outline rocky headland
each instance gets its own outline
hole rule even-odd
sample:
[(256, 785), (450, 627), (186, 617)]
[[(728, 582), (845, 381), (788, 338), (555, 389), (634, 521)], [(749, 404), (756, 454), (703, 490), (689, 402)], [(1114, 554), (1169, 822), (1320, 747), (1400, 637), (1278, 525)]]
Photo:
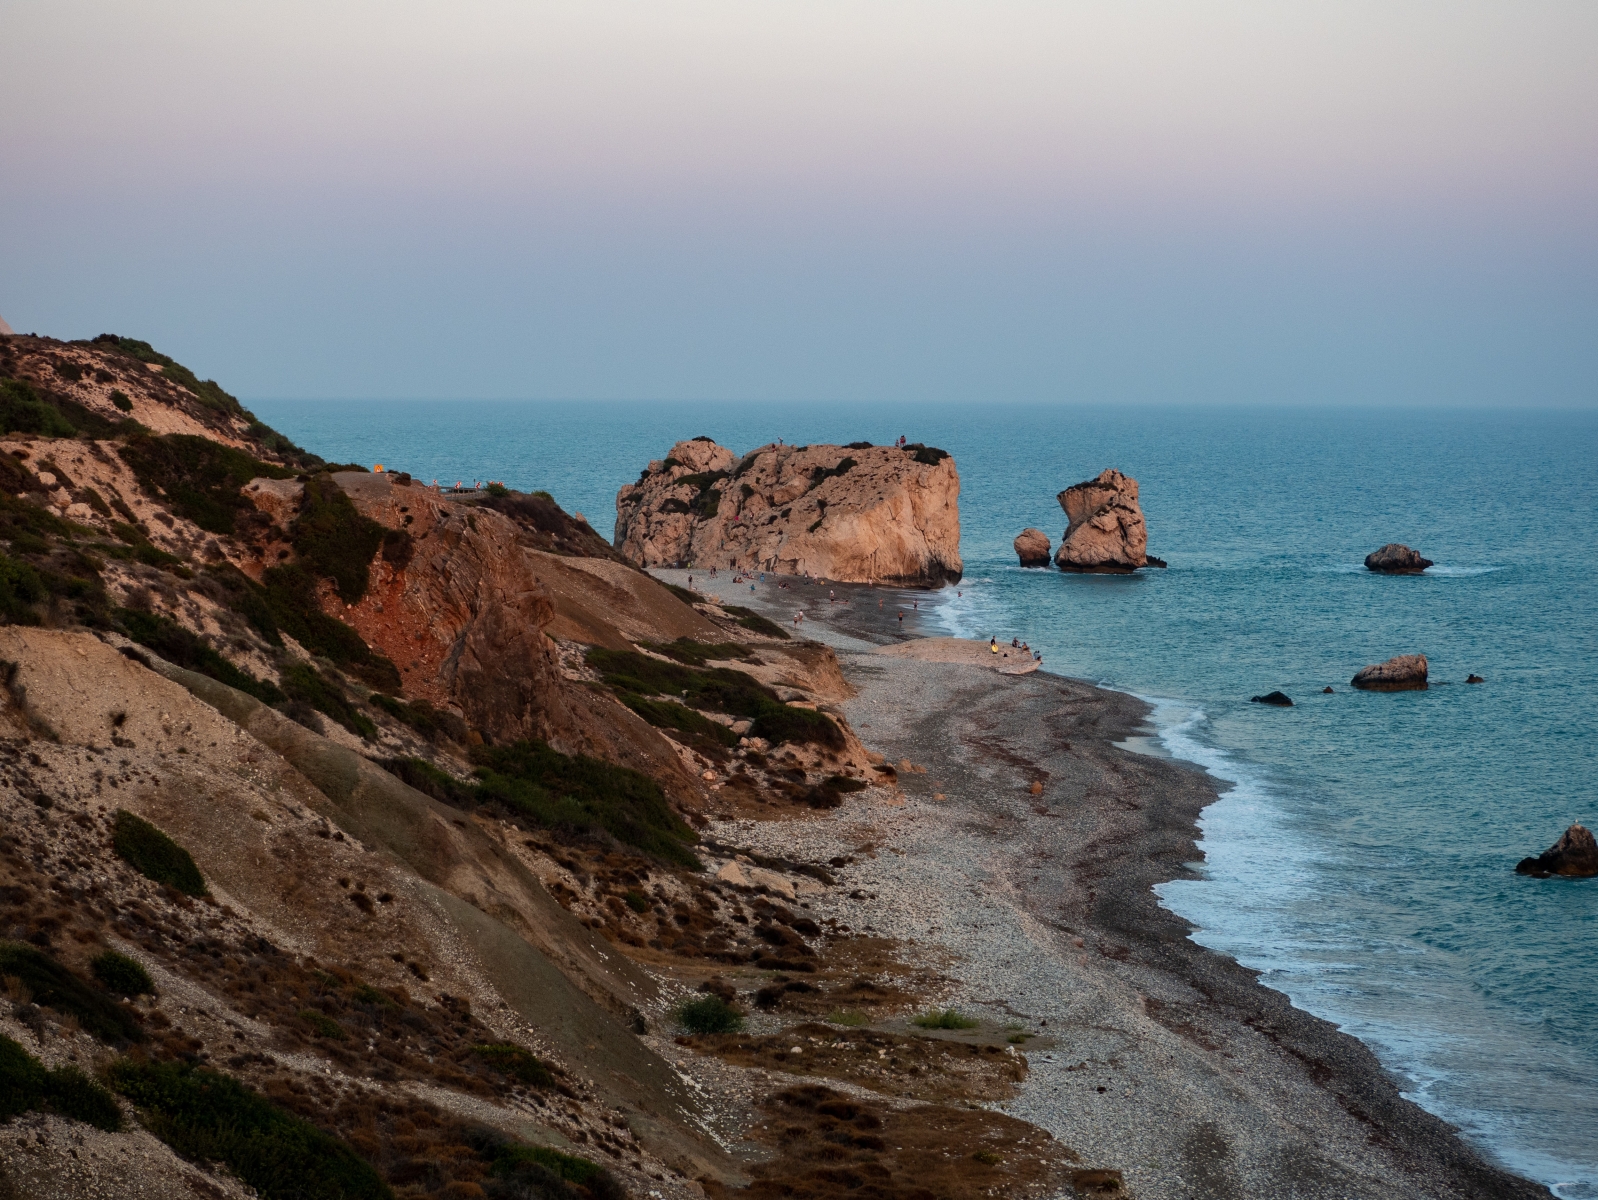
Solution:
[(934, 587), (958, 581), (964, 571), (959, 548), (959, 476), (951, 455), (923, 445), (896, 446), (766, 445), (739, 457), (705, 437), (677, 443), (665, 459), (651, 462), (636, 482), (618, 491), (615, 547), (627, 561), (641, 567), (676, 566), (754, 570), (848, 582)]
[(1064, 571), (1126, 573), (1151, 565), (1162, 566), (1166, 564), (1147, 555), (1147, 529), (1138, 498), (1138, 482), (1115, 469), (1106, 469), (1096, 478), (1071, 486), (1057, 495), (1069, 523), (1053, 561)]

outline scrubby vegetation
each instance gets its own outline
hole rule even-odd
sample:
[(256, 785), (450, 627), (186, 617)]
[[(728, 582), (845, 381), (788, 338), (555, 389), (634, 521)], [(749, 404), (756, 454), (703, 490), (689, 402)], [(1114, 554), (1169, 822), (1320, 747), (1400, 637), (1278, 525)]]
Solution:
[(47, 1070), (16, 1041), (0, 1034), (0, 1123), (31, 1110), (48, 1110), (107, 1131), (117, 1131), (121, 1126), (121, 1112), (112, 1096), (75, 1066)]
[(204, 896), (207, 889), (202, 875), (188, 852), (158, 828), (127, 810), (118, 810), (115, 815), (112, 845), (117, 854), (143, 875), (158, 883), (170, 886), (189, 896)]
[(114, 950), (106, 950), (94, 958), (90, 965), (91, 971), (96, 979), (106, 990), (114, 995), (133, 997), (153, 993), (155, 989), (151, 978), (145, 968), (135, 960)]
[(722, 997), (713, 994), (687, 1000), (678, 1007), (675, 1015), (684, 1028), (695, 1034), (712, 1034), (735, 1033), (742, 1030), (745, 1023), (743, 1015)]
[(468, 1144), (490, 1163), (491, 1176), (483, 1185), (484, 1194), (494, 1200), (626, 1200), (626, 1193), (605, 1169), (586, 1159), (545, 1147), (521, 1144), (491, 1130), (480, 1128), (468, 1133)]
[(965, 1030), (978, 1027), (980, 1022), (959, 1012), (952, 1008), (941, 1010), (932, 1010), (913, 1018), (912, 1023), (920, 1028), (932, 1030)]
[(17, 943), (0, 942), (0, 978), (10, 976), (17, 981), (15, 986), (26, 990), (35, 1004), (76, 1019), (83, 1029), (105, 1042), (120, 1045), (144, 1040), (145, 1035), (134, 1014), (116, 1002), (110, 995), (88, 983), (47, 953), (33, 947)]
[(233, 535), (239, 515), (255, 508), (240, 490), (254, 477), (290, 478), (293, 470), (261, 462), (245, 452), (195, 435), (172, 434), (161, 436), (142, 434), (131, 438), (118, 452), (143, 486), (163, 497), (170, 509), (211, 533)]
[(381, 693), (373, 693), (368, 699), (369, 703), (410, 727), (432, 743), (444, 738), (460, 743), (465, 742), (467, 735), (466, 723), (453, 713), (437, 709), (423, 698), (407, 702)]
[(925, 465), (934, 466), (950, 456), (948, 452), (938, 448), (926, 446), (920, 443), (912, 443), (901, 448), (906, 452), (910, 454), (915, 462)]
[(528, 1086), (541, 1089), (555, 1086), (555, 1080), (548, 1067), (529, 1051), (517, 1045), (505, 1043), (486, 1043), (474, 1046), (474, 1052), (504, 1074)]
[(856, 466), (858, 462), (852, 457), (845, 457), (835, 466), (829, 469), (818, 465), (814, 468), (811, 478), (811, 488), (818, 486), (829, 478), (840, 477)]
[(666, 700), (654, 700), (625, 691), (617, 691), (617, 699), (654, 727), (672, 729), (688, 736), (690, 743), (700, 738), (728, 748), (738, 744), (738, 736), (729, 728), (711, 720), (696, 710), (674, 701)]
[(0, 433), (26, 433), (49, 437), (73, 437), (77, 431), (54, 404), (50, 403), (29, 381), (15, 379), (0, 380)]
[(745, 646), (735, 643), (704, 643), (682, 636), (670, 643), (644, 643), (647, 649), (684, 664), (699, 667), (713, 660), (756, 660), (755, 655)]
[(33, 625), (40, 623), (40, 618), (34, 606), (48, 597), (48, 591), (35, 568), (29, 562), (13, 559), (0, 552), (0, 613), (11, 623)]
[(205, 407), (233, 416), (246, 415), (239, 402), (212, 380), (201, 381), (192, 371), (156, 350), (147, 342), (110, 334), (103, 334), (96, 337), (91, 344), (115, 349), (141, 362), (160, 365), (164, 376), (191, 393)]
[(304, 662), (297, 662), (287, 667), (282, 674), (283, 691), (291, 702), (298, 701), (326, 715), (351, 732), (367, 740), (375, 739), (378, 730), (372, 720), (357, 709), (347, 696), (341, 683), (335, 678)]
[(392, 1192), (375, 1171), (344, 1142), (282, 1109), (227, 1074), (174, 1062), (137, 1062), (123, 1060), (111, 1067), (112, 1084), (139, 1108), (147, 1128), (182, 1157), (196, 1163), (222, 1162), (265, 1200), (392, 1200)]
[(350, 499), (326, 473), (306, 481), (300, 512), (289, 531), (292, 544), (301, 562), (317, 574), (333, 581), (342, 600), (352, 605), (365, 595), (369, 582), (369, 564), (385, 542), (385, 526), (359, 513)]
[(786, 640), (790, 638), (789, 632), (777, 623), (747, 607), (726, 605), (722, 609), (742, 627), (763, 635)]
[(644, 698), (674, 694), (693, 707), (751, 719), (750, 735), (778, 744), (784, 742), (811, 743), (841, 749), (846, 743), (839, 727), (825, 714), (783, 704), (775, 693), (745, 673), (727, 667), (700, 670), (655, 659), (638, 652), (594, 648), (585, 655), (588, 665), (599, 672), (605, 684), (617, 692)]
[(286, 698), (284, 692), (272, 683), (260, 680), (236, 667), (194, 633), (165, 616), (133, 609), (119, 609), (114, 612), (117, 623), (130, 639), (149, 648), (174, 665), (203, 674), (252, 696), (267, 704), (279, 704)]

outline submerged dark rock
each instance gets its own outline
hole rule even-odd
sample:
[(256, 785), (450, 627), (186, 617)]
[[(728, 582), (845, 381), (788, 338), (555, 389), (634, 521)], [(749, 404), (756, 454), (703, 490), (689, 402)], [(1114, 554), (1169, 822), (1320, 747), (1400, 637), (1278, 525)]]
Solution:
[(1383, 663), (1364, 667), (1351, 679), (1351, 685), (1357, 689), (1378, 691), (1425, 690), (1428, 686), (1428, 662), (1424, 655), (1398, 655)]
[(1485, 682), (1484, 678), (1475, 674), (1469, 674), (1465, 683), (1470, 684), (1477, 684)]
[(1168, 563), (1164, 560), (1152, 555), (1146, 555), (1146, 560), (1145, 565), (1149, 567), (1164, 569), (1168, 568)]
[(1334, 694), (1334, 690), (1331, 686), (1327, 686), (1322, 689), (1323, 694)]
[(1380, 573), (1407, 574), (1418, 574), (1433, 565), (1433, 560), (1426, 559), (1417, 552), (1402, 544), (1390, 543), (1366, 556), (1364, 564), (1368, 570)]
[(1283, 707), (1289, 707), (1294, 705), (1292, 699), (1280, 690), (1276, 690), (1264, 695), (1257, 695), (1252, 697), (1250, 702)]
[(1543, 878), (1556, 875), (1574, 877), (1587, 877), (1598, 876), (1598, 842), (1591, 831), (1578, 823), (1571, 825), (1549, 849), (1538, 856), (1524, 858), (1515, 867), (1516, 873)]

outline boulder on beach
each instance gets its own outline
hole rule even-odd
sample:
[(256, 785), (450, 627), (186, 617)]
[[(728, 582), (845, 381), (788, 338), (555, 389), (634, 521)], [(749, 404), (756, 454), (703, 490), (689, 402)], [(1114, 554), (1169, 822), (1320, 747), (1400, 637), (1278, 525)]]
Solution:
[(1383, 663), (1364, 667), (1351, 679), (1351, 685), (1357, 689), (1378, 691), (1425, 690), (1428, 686), (1428, 662), (1423, 654), (1395, 656)]
[(1402, 544), (1390, 543), (1367, 555), (1363, 563), (1368, 570), (1379, 573), (1398, 574), (1418, 574), (1433, 565), (1433, 560), (1424, 558), (1417, 552)]
[(1074, 485), (1059, 493), (1058, 500), (1070, 521), (1054, 559), (1056, 566), (1065, 571), (1127, 573), (1148, 565), (1146, 524), (1139, 503), (1137, 481), (1114, 469), (1106, 469), (1097, 478)]
[(845, 582), (937, 588), (962, 576), (958, 503), (959, 479), (953, 458), (946, 451), (922, 445), (765, 445), (739, 457), (705, 436), (676, 443), (665, 459), (651, 462), (638, 479), (618, 491), (615, 547), (630, 562), (639, 567), (676, 566), (765, 571)]
[(1251, 697), (1250, 702), (1274, 706), (1287, 707), (1293, 706), (1294, 702), (1283, 691), (1276, 690), (1264, 695), (1258, 695)]
[(1515, 866), (1516, 873), (1538, 877), (1547, 877), (1555, 875), (1574, 877), (1590, 877), (1598, 875), (1598, 845), (1591, 831), (1578, 823), (1571, 825), (1549, 849), (1538, 856), (1524, 858)]
[(1021, 532), (1014, 540), (1013, 547), (1017, 554), (1021, 567), (1046, 567), (1049, 562), (1051, 544), (1046, 534), (1040, 529), (1029, 527)]

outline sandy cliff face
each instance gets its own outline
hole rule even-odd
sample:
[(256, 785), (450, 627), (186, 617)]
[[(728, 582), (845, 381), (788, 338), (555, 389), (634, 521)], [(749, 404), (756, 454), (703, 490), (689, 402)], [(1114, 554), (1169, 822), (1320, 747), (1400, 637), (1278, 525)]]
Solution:
[(1111, 572), (1130, 571), (1147, 565), (1147, 531), (1139, 503), (1137, 481), (1112, 468), (1092, 479), (1063, 490), (1057, 498), (1070, 521), (1054, 560), (1062, 570)]
[(622, 488), (617, 497), (616, 547), (637, 566), (687, 565), (746, 568), (850, 582), (876, 582), (936, 587), (959, 580), (964, 570), (959, 552), (958, 475), (953, 459), (943, 451), (919, 446), (763, 446), (736, 461), (730, 451), (704, 438), (675, 444), (666, 460), (651, 463), (637, 483)]

